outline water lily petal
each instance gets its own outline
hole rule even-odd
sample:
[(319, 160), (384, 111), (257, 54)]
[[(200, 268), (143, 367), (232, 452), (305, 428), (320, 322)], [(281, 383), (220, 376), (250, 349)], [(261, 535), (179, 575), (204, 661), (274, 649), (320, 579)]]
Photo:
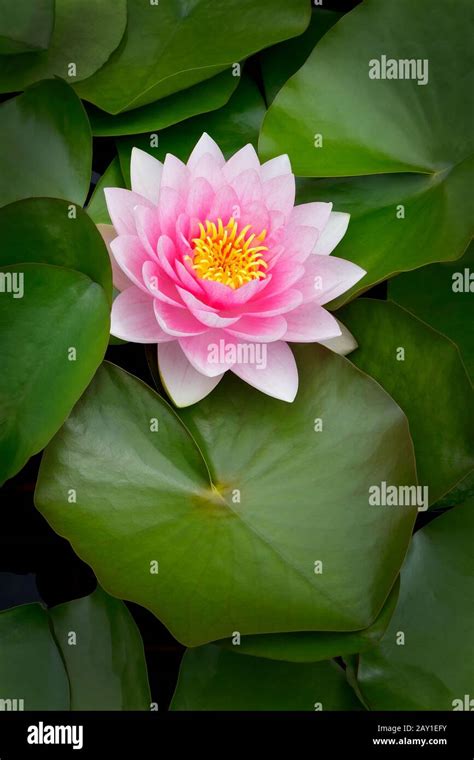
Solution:
[(163, 163), (158, 160), (143, 150), (133, 147), (131, 155), (130, 173), (132, 190), (150, 201), (155, 205), (158, 203), (163, 167)]
[(160, 376), (166, 391), (176, 406), (180, 408), (186, 407), (198, 402), (209, 394), (216, 386), (223, 377), (223, 373), (210, 377), (198, 372), (188, 360), (178, 342), (178, 340), (158, 345), (158, 363)]
[(231, 370), (244, 381), (270, 396), (284, 401), (291, 402), (295, 399), (298, 388), (298, 375), (296, 363), (292, 352), (288, 345), (281, 341), (268, 344), (264, 344), (262, 348), (266, 350), (264, 368), (261, 364), (242, 363), (234, 365)]
[(172, 340), (171, 336), (167, 335), (159, 326), (154, 313), (152, 297), (135, 286), (131, 286), (126, 290), (122, 291), (115, 299), (112, 305), (111, 318), (111, 334), (126, 341), (141, 343), (155, 343)]
[(306, 303), (285, 316), (287, 323), (287, 331), (283, 337), (285, 341), (294, 342), (317, 342), (341, 335), (341, 330), (336, 319), (327, 311), (317, 303)]

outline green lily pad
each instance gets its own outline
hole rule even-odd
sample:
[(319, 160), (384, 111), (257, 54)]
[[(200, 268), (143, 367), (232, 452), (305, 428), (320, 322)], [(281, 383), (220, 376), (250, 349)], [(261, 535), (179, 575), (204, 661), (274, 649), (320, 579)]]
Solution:
[(472, 538), (474, 527), (474, 502), (471, 501), (437, 518), (415, 535), (401, 573), (401, 586), (399, 603), (385, 636), (377, 647), (361, 655), (357, 675), (362, 695), (372, 710), (472, 710), (471, 698), (474, 669), (471, 646), (474, 635), (474, 619), (472, 613), (472, 600), (474, 592), (474, 567), (472, 549)]
[[(127, 20), (127, 0), (55, 0), (55, 14), (53, 31), (47, 50), (11, 56), (3, 60), (0, 72), (0, 93), (18, 91), (35, 82), (52, 77), (57, 76), (73, 84), (89, 77), (105, 64), (110, 55), (118, 46), (125, 31)], [(35, 17), (38, 0), (28, 3), (28, 24), (36, 24)], [(10, 5), (15, 6), (10, 0), (6, 0)]]
[(458, 346), (471, 379), (474, 380), (474, 327), (469, 315), (473, 311), (474, 297), (474, 243), (471, 243), (463, 257), (452, 263), (435, 264), (396, 278), (389, 285), (389, 298), (452, 339)]
[(303, 32), (309, 21), (310, 8), (306, 0), (259, 0), (258, 4), (251, 0), (228, 0), (224, 7), (213, 0), (196, 0), (191, 4), (185, 0), (171, 0), (155, 4), (138, 0), (129, 0), (127, 33), (118, 49), (100, 71), (76, 87), (80, 96), (103, 110), (114, 114), (148, 104), (210, 78), (265, 47)]
[(371, 626), (363, 630), (349, 633), (313, 632), (299, 632), (288, 634), (263, 634), (243, 637), (234, 644), (231, 639), (222, 640), (215, 643), (227, 649), (240, 654), (290, 662), (314, 662), (352, 653), (365, 651), (378, 642), (383, 635), (390, 621), (396, 606), (399, 590), (399, 583), (398, 578), (391, 592), (379, 615)]
[(57, 643), (61, 651), (70, 681), (71, 710), (148, 710), (150, 705), (150, 693), (142, 639), (130, 613), (123, 602), (110, 596), (99, 587), (93, 594), (52, 608), (49, 612)]
[(474, 423), (474, 399), (471, 385), (457, 348), (452, 342), (395, 304), (373, 299), (358, 299), (337, 313), (356, 338), (359, 348), (351, 354), (351, 361), (378, 381), (403, 409), (408, 418), (415, 448), (420, 487), (428, 487), (428, 500), (431, 505), (471, 471), (474, 463), (474, 441), (472, 435)]
[(297, 37), (276, 45), (261, 53), (260, 62), (266, 99), (268, 104), (273, 101), (277, 93), (286, 82), (305, 62), (317, 43), (332, 26), (342, 17), (343, 13), (327, 10), (320, 7), (313, 7), (310, 24), (304, 33)]
[(362, 706), (345, 679), (344, 671), (333, 661), (305, 664), (287, 663), (236, 655), (212, 644), (207, 646), (187, 650), (183, 658), (177, 686), (170, 709), (174, 711), (228, 711), (286, 711), (363, 710)]
[(118, 156), (115, 156), (99, 180), (90, 199), (87, 209), (88, 214), (95, 224), (111, 224), (111, 220), (108, 211), (105, 199), (104, 188), (113, 187), (125, 188), (125, 183), (120, 166)]
[[(0, 612), (0, 709), (50, 710), (148, 710), (151, 703), (142, 641), (136, 626), (124, 603), (109, 596), (99, 588), (92, 595), (60, 605), (49, 610), (37, 603), (20, 606)], [(4, 700), (23, 700), (22, 706), (10, 707)]]
[(212, 78), (187, 89), (145, 106), (116, 115), (111, 115), (92, 106), (88, 109), (93, 135), (98, 136), (113, 136), (128, 135), (161, 130), (197, 115), (218, 109), (226, 104), (239, 82), (239, 77), (233, 76), (231, 70), (227, 70)]
[[(279, 92), (268, 111), (260, 135), (260, 151), (263, 159), (288, 152), (296, 175), (343, 178), (310, 187), (314, 199), (334, 200), (336, 209), (353, 213), (353, 220), (337, 254), (356, 262), (369, 274), (336, 304), (340, 304), (388, 276), (440, 260), (453, 260), (461, 256), (473, 234), (474, 202), (472, 194), (474, 137), (468, 93), (474, 88), (470, 32), (473, 7), (469, 0), (420, 0), (415, 4), (410, 0), (368, 0), (343, 17), (322, 39), (304, 65)], [(370, 73), (382, 56), (393, 61), (420, 61), (420, 75), (413, 79), (372, 79)], [(419, 84), (423, 79), (423, 61), (427, 61), (427, 82)], [(383, 175), (356, 179), (353, 175)]]
[(110, 301), (112, 294), (112, 282), (110, 260), (101, 236), (85, 211), (62, 200), (47, 198), (32, 198), (16, 202), (0, 209), (0, 226), (2, 237), (2, 248), (0, 252), (0, 266), (19, 264), (24, 262), (49, 264), (75, 270), (84, 274), (102, 286)]
[(160, 160), (164, 160), (166, 153), (171, 153), (186, 162), (195, 144), (206, 131), (218, 144), (227, 159), (246, 144), (251, 143), (256, 147), (258, 139), (258, 132), (265, 113), (265, 104), (256, 83), (249, 77), (244, 75), (237, 89), (225, 106), (208, 114), (198, 116), (159, 133), (159, 147), (151, 147), (150, 135), (142, 135), (118, 140), (118, 149), (122, 172), (128, 187), (130, 187), (130, 159), (132, 148), (137, 147), (149, 153)]
[[(300, 390), (291, 406), (262, 394), (232, 376), (226, 376), (210, 397), (181, 413), (188, 430), (166, 402), (146, 385), (106, 362), (44, 455), (37, 484), (36, 505), (54, 529), (70, 540), (77, 554), (93, 567), (103, 587), (118, 596), (138, 602), (156, 614), (179, 640), (192, 646), (232, 635), (289, 631), (355, 631), (369, 626), (376, 619), (398, 574), (409, 541), (416, 511), (409, 506), (392, 509), (369, 505), (369, 490), (374, 483), (408, 484), (416, 482), (412, 445), (404, 414), (380, 386), (341, 357), (322, 347), (298, 348)], [(69, 489), (75, 489), (78, 506), (66, 509)]]
[(8, 148), (2, 151), (0, 161), (0, 206), (24, 198), (34, 196), (45, 196), (63, 198), (82, 206), (87, 195), (91, 172), (92, 148), (90, 126), (82, 104), (71, 88), (61, 80), (49, 80), (32, 86), (23, 94), (9, 100), (0, 105), (0, 143)]
[(0, 353), (2, 357), (2, 371), (0, 375), (0, 483), (11, 477), (23, 467), (27, 460), (45, 446), (63, 423), (75, 403), (89, 383), (105, 352), (109, 329), (109, 304), (102, 288), (82, 273), (52, 265), (32, 263), (22, 263), (1, 268), (0, 273)]
[(46, 50), (49, 44), (54, 22), (54, 0), (35, 0), (35, 4), (15, 3), (10, 0), (0, 0), (0, 55), (9, 55), (36, 50)]

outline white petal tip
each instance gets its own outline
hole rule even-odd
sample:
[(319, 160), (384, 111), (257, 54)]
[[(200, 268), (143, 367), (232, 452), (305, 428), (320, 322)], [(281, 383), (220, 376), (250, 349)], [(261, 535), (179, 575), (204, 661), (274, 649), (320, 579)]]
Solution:
[(319, 341), (319, 343), (332, 351), (341, 355), (345, 356), (352, 352), (358, 348), (358, 343), (350, 331), (338, 319), (337, 321), (342, 333), (338, 336), (324, 341)]

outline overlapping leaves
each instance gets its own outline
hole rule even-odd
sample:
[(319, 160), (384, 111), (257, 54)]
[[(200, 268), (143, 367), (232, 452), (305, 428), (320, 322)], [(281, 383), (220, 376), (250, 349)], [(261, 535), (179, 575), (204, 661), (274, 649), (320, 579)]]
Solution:
[[(473, 69), (470, 31), (473, 8), (469, 0), (443, 2), (400, 0), (366, 0), (329, 30), (302, 67), (279, 92), (268, 111), (261, 131), (260, 150), (264, 159), (287, 151), (296, 174), (307, 177), (341, 177), (323, 182), (306, 183), (301, 192), (304, 199), (333, 201), (337, 209), (352, 213), (351, 228), (338, 249), (340, 255), (361, 265), (369, 274), (352, 290), (338, 300), (338, 305), (386, 277), (436, 261), (455, 259), (462, 255), (473, 233), (474, 206), (470, 189), (473, 179), (473, 137), (471, 112), (466, 93), (473, 88)], [(395, 60), (428, 62), (427, 82), (419, 84), (421, 75), (374, 79), (369, 76), (370, 61), (382, 61), (382, 56)], [(378, 175), (357, 178), (353, 175)]]
[[(48, 609), (37, 603), (24, 605), (0, 612), (0, 699), (6, 700), (4, 709), (47, 710), (148, 710), (151, 702), (142, 642), (137, 628), (124, 603), (111, 597), (98, 588), (92, 595)], [(22, 706), (13, 706), (11, 700), (23, 699)]]

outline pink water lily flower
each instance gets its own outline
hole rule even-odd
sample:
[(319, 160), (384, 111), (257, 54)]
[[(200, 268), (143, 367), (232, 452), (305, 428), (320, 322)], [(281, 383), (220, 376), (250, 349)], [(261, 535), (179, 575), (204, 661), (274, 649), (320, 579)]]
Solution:
[(201, 136), (186, 164), (169, 153), (163, 163), (135, 148), (131, 158), (131, 191), (112, 187), (104, 191), (113, 227), (101, 228), (110, 250), (115, 287), (120, 291), (113, 304), (111, 334), (128, 341), (158, 344), (158, 362), (163, 384), (178, 407), (193, 404), (208, 394), (228, 370), (266, 394), (290, 402), (294, 400), (298, 385), (297, 367), (288, 342), (340, 342), (344, 353), (352, 338), (323, 306), (353, 286), (365, 273), (358, 265), (329, 255), (347, 230), (349, 214), (333, 212), (331, 203), (316, 202), (295, 206), (295, 180), (288, 157), (283, 155), (261, 164), (253, 147), (248, 144), (226, 161), (219, 147), (206, 133)]

